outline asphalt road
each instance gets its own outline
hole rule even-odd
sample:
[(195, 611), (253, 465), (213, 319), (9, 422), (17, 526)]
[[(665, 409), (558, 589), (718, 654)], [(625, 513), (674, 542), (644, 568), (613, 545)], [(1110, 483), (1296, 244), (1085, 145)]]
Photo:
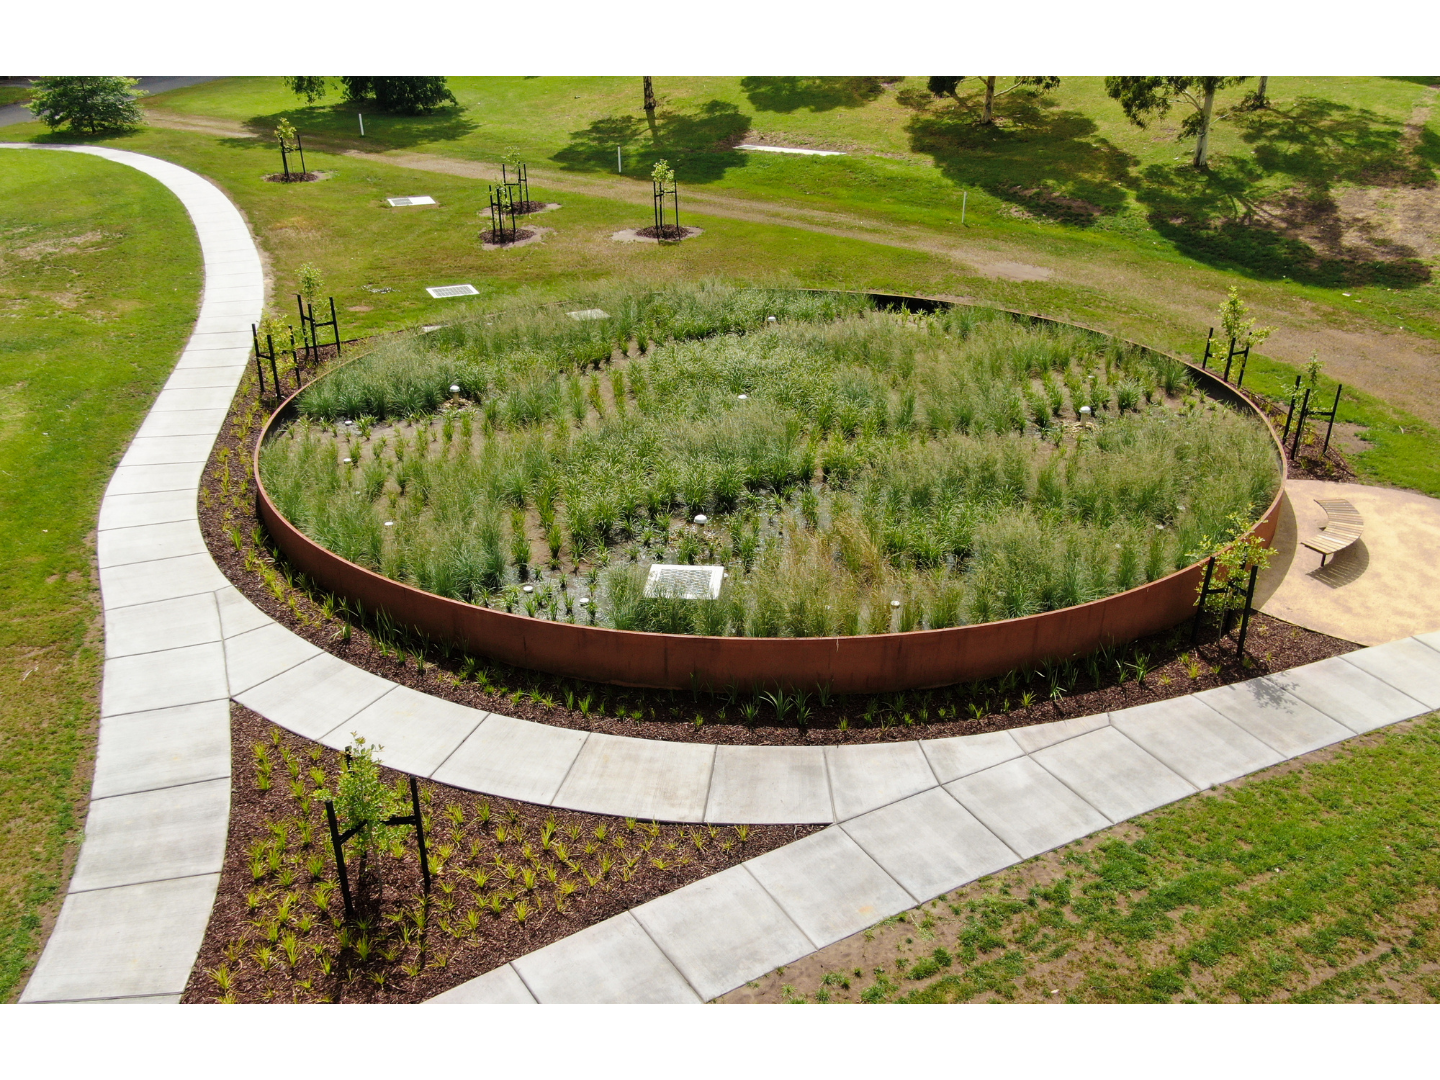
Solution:
[[(152, 95), (213, 80), (216, 77), (138, 77), (138, 88)], [(0, 128), (33, 120), (34, 116), (24, 104), (0, 107)]]

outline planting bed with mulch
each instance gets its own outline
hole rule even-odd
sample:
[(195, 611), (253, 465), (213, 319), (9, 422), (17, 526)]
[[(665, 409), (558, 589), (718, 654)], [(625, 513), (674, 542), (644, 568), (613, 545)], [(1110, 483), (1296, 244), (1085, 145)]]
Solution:
[(288, 176), (284, 173), (268, 174), (264, 177), (265, 181), (280, 183), (315, 182), (326, 178), (322, 172), (316, 171), (301, 172), (291, 172)]
[(522, 243), (533, 238), (537, 235), (536, 230), (522, 228), (511, 232), (507, 231), (503, 236), (492, 229), (483, 230), (480, 235), (483, 244), (498, 247), (507, 247)]
[(678, 241), (699, 233), (700, 230), (685, 226), (668, 225), (661, 227), (652, 226), (641, 229), (635, 230), (635, 235), (648, 239), (667, 241)]
[[(428, 898), (424, 891), (414, 830), (400, 829), (401, 847), (362, 858), (353, 841), (345, 853), (356, 902), (355, 919), (346, 920), (323, 804), (311, 797), (318, 787), (334, 790), (341, 754), (283, 731), (241, 706), (232, 705), (232, 793), (226, 857), (215, 905), (184, 1002), (418, 1002), (646, 901), (814, 832), (819, 826), (677, 826), (552, 809), (464, 792), (425, 780), (418, 781), (433, 878)], [(382, 779), (396, 790), (396, 813), (409, 814), (408, 776), (381, 767)]]

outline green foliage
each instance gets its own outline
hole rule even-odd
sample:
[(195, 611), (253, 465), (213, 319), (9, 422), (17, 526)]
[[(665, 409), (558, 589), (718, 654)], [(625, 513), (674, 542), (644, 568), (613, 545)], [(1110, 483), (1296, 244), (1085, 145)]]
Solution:
[(354, 839), (363, 850), (371, 852), (387, 852), (402, 834), (397, 828), (385, 824), (386, 819), (397, 814), (402, 807), (396, 792), (381, 780), (376, 755), (384, 747), (367, 745), (363, 736), (353, 735), (353, 741), (345, 748), (346, 762), (341, 770), (334, 791), (321, 787), (312, 793), (315, 800), (333, 801), (342, 831), (359, 826)]
[(1142, 129), (1155, 120), (1164, 118), (1177, 101), (1190, 105), (1190, 110), (1181, 121), (1178, 138), (1196, 138), (1197, 144), (1193, 164), (1200, 169), (1208, 168), (1208, 142), (1216, 92), (1243, 81), (1242, 77), (1194, 76), (1114, 76), (1105, 78), (1105, 88), (1107, 95), (1119, 102), (1127, 118)]
[(275, 137), (287, 151), (297, 148), (297, 131), (287, 118), (281, 117), (274, 131)]
[(297, 270), (297, 283), (300, 294), (308, 306), (313, 305), (316, 299), (324, 292), (325, 282), (322, 274), (315, 266), (309, 263), (305, 263)]
[(1245, 301), (1239, 297), (1238, 287), (1232, 285), (1228, 290), (1226, 300), (1221, 303), (1219, 312), (1223, 330), (1226, 337), (1234, 340), (1238, 350), (1247, 347), (1258, 348), (1274, 332), (1274, 327), (1256, 327), (1257, 320), (1253, 317), (1246, 319), (1249, 309)]
[(327, 77), (315, 76), (298, 76), (296, 77), (282, 77), (285, 87), (298, 96), (304, 98), (307, 104), (313, 104), (325, 97), (327, 90)]
[(144, 120), (136, 99), (144, 93), (134, 89), (138, 80), (127, 77), (64, 76), (39, 78), (34, 82), (29, 109), (53, 130), (67, 125), (71, 130), (92, 133), (131, 129), (141, 126)]
[(664, 158), (656, 161), (652, 169), (652, 182), (667, 188), (674, 185), (675, 179), (675, 171)]
[(445, 78), (437, 76), (413, 76), (409, 77), (341, 77), (348, 101), (373, 100), (376, 108), (384, 112), (415, 115), (431, 112), (445, 104), (454, 105), (458, 103)]

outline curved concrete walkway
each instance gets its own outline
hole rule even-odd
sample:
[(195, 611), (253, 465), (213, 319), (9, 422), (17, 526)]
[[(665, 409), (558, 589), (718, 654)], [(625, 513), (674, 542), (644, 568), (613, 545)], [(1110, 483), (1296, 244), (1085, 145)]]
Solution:
[[(1257, 584), (1257, 605), (1263, 612), (1320, 632), (1370, 646), (1440, 627), (1440, 505), (1440, 501), (1412, 491), (1356, 484), (1292, 479), (1288, 481), (1274, 543), (1277, 556)], [(1320, 566), (1320, 555), (1299, 543), (1319, 532), (1327, 518), (1315, 499), (1342, 498), (1351, 501), (1366, 523), (1361, 539)]]
[(228, 689), (216, 591), (229, 588), (202, 544), (195, 501), (200, 474), (248, 358), (251, 322), (259, 319), (265, 290), (260, 260), (242, 216), (218, 188), (182, 167), (142, 155), (103, 148), (0, 144), (3, 148), (87, 153), (138, 169), (157, 179), (179, 197), (197, 228), (206, 272), (199, 316), (181, 357), (107, 487), (98, 516), (97, 555), (105, 621), (105, 653), (98, 748), (83, 845), (58, 920), (20, 1001), (178, 1001), (202, 941), (219, 879), (228, 823), (230, 776)]

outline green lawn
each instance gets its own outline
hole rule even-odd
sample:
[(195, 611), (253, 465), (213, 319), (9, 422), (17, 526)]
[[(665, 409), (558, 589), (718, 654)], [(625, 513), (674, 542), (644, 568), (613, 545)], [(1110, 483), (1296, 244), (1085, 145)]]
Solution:
[(1440, 718), (1432, 717), (1354, 741), (1298, 768), (1282, 766), (1226, 789), (1205, 793), (989, 877), (878, 925), (857, 941), (842, 942), (731, 996), (772, 1000), (902, 1002), (1061, 1001), (1099, 1003), (1226, 1001), (1259, 1002), (1435, 1001), (1440, 998), (1440, 843), (1440, 805), (1434, 781), (1440, 766)]
[(0, 1001), (16, 994), (39, 946), (42, 918), (54, 911), (74, 857), (89, 783), (103, 649), (93, 557), (98, 500), (118, 459), (171, 368), (194, 320), (201, 275), (198, 244), (181, 204), (159, 183), (131, 169), (85, 155), (0, 149), (0, 364), (0, 657), (0, 849)]

